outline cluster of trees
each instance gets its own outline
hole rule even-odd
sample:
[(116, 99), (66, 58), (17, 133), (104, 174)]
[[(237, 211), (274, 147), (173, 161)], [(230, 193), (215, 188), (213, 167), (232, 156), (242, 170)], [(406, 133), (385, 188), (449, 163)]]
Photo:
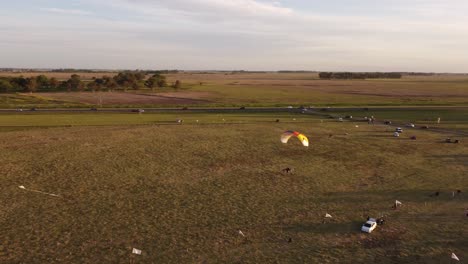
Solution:
[(51, 90), (56, 89), (62, 84), (55, 78), (49, 78), (44, 75), (38, 75), (40, 76), (27, 78), (21, 77), (0, 77), (0, 92), (33, 92), (39, 90)]
[[(145, 72), (137, 71), (135, 72), (127, 71), (125, 72), (119, 72), (115, 77), (105, 76), (98, 78), (94, 78), (90, 81), (83, 81), (79, 75), (74, 74), (67, 80), (63, 81), (59, 81), (55, 78), (49, 78), (44, 75), (26, 78), (22, 77), (0, 77), (0, 92), (25, 92), (48, 91), (111, 91), (119, 89), (122, 90), (132, 89), (137, 90), (145, 87), (154, 91), (154, 88), (168, 87), (168, 84), (165, 76), (159, 73), (156, 73), (147, 78)], [(176, 82), (172, 84), (172, 87), (176, 89), (181, 87), (181, 82), (177, 80)]]
[(402, 74), (401, 73), (393, 72), (365, 72), (361, 73), (349, 72), (320, 72), (318, 76), (322, 79), (398, 79), (402, 78)]

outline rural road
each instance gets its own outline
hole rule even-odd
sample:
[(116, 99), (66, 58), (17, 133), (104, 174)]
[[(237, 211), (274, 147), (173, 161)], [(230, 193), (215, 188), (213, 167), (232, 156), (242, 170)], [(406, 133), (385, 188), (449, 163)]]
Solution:
[[(275, 107), (247, 107), (244, 109), (237, 107), (192, 107), (184, 109), (179, 107), (180, 108), (140, 108), (147, 112), (181, 112), (179, 111), (188, 112), (211, 112), (215, 113), (230, 112), (269, 112), (300, 113), (304, 110), (299, 108)], [(322, 107), (306, 108), (306, 112), (315, 113), (319, 112), (325, 114), (329, 112), (364, 111), (380, 111), (403, 110), (403, 111), (410, 110), (428, 110), (428, 111), (436, 109), (440, 110), (443, 109), (466, 109), (468, 112), (468, 106), (433, 106), (429, 107), (423, 106), (421, 107)], [(106, 112), (123, 113), (134, 112), (138, 108), (99, 108), (93, 111), (91, 108), (53, 108), (47, 109), (38, 108), (34, 110), (30, 109), (23, 109), (21, 112), (16, 109), (0, 109), (0, 113), (27, 113), (36, 112), (59, 113)]]
[[(298, 113), (323, 116), (327, 118), (332, 118), (337, 119), (341, 116), (335, 114), (350, 111), (362, 111), (363, 113), (374, 110), (381, 111), (385, 111), (400, 110), (404, 111), (411, 110), (425, 110), (430, 111), (436, 109), (463, 109), (468, 111), (468, 106), (442, 106), (428, 107), (424, 106), (422, 107), (332, 107), (322, 107), (302, 109), (300, 108), (276, 107), (251, 107), (241, 108), (237, 107), (219, 108), (214, 107), (208, 108), (166, 108), (141, 108), (146, 113), (168, 113), (175, 112), (198, 113)], [(43, 113), (129, 113), (136, 112), (138, 108), (101, 108), (94, 110), (87, 108), (71, 108), (67, 109), (26, 109), (19, 111), (16, 109), (0, 109), (0, 114), (20, 114)], [(468, 132), (458, 130), (438, 128), (428, 128), (425, 130), (446, 134), (450, 134), (462, 136), (468, 136)], [(389, 126), (398, 127), (405, 127), (405, 123), (394, 122)], [(358, 117), (358, 119), (352, 119), (355, 121), (359, 120), (362, 121), (364, 117)], [(383, 121), (375, 123), (380, 125), (384, 125)]]

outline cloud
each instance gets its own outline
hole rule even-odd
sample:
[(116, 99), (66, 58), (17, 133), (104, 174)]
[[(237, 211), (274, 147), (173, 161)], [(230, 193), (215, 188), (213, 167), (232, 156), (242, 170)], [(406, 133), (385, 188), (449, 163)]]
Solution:
[[(7, 38), (0, 42), (2, 63), (18, 65), (17, 57), (28, 49), (32, 53), (23, 60), (62, 66), (101, 68), (132, 68), (235, 69), (267, 69), (352, 70), (468, 71), (467, 55), (468, 37), (465, 33), (468, 19), (462, 11), (468, 9), (468, 2), (458, 0), (448, 3), (436, 0), (415, 0), (410, 3), (404, 0), (381, 0), (378, 4), (370, 0), (353, 0), (354, 7), (343, 5), (343, 0), (331, 0), (317, 4), (286, 0), (279, 1), (264, 0), (75, 0), (76, 5), (67, 4), (60, 8), (43, 8), (41, 13), (34, 12), (26, 19), (21, 19), (13, 12), (0, 12), (0, 33)], [(48, 13), (64, 14), (52, 16)]]
[(126, 8), (129, 10), (139, 11), (146, 14), (160, 14), (168, 11), (174, 14), (182, 15), (188, 17), (195, 17), (207, 20), (208, 19), (223, 17), (224, 19), (254, 17), (268, 17), (287, 16), (293, 14), (294, 11), (290, 8), (283, 7), (278, 1), (262, 2), (255, 0), (104, 0), (107, 4)]
[(40, 8), (40, 10), (51, 13), (61, 14), (68, 15), (89, 15), (93, 13), (84, 10), (76, 9), (71, 9), (53, 8)]

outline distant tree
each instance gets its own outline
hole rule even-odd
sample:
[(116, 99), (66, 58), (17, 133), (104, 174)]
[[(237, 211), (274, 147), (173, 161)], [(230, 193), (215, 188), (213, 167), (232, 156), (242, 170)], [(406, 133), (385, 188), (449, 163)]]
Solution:
[(177, 80), (176, 81), (173, 85), (173, 88), (176, 89), (177, 89), (181, 88), (182, 85), (181, 81)]
[(36, 91), (37, 89), (37, 83), (36, 78), (32, 77), (31, 78), (27, 78), (26, 80), (26, 84), (25, 91), (27, 92), (31, 92), (31, 93)]
[(46, 89), (50, 87), (50, 82), (47, 76), (43, 75), (39, 75), (36, 77), (36, 81), (38, 89), (39, 90)]
[(318, 76), (322, 79), (379, 79), (379, 78), (383, 79), (387, 78), (392, 79), (398, 79), (402, 78), (402, 74), (401, 73), (391, 72), (360, 72), (362, 73), (356, 72), (320, 72)]
[(154, 87), (159, 87), (161, 88), (167, 86), (167, 84), (166, 77), (157, 73), (156, 73), (146, 81), (145, 82), (145, 86), (152, 89), (152, 91), (154, 91)]
[(132, 83), (132, 89), (136, 90), (140, 89), (140, 86), (138, 82), (134, 82), (136, 83)]
[(81, 77), (79, 75), (75, 74), (74, 73), (68, 81), (71, 89), (71, 90), (80, 91), (84, 89), (84, 85), (81, 80)]
[(157, 84), (158, 87), (163, 88), (161, 87), (166, 87), (167, 85), (166, 77), (164, 75), (156, 74), (153, 76), (156, 80)]
[(61, 82), (58, 88), (59, 88), (59, 90), (71, 92), (72, 88), (71, 87), (71, 82), (68, 80), (66, 81)]
[(11, 80), (10, 82), (13, 86), (13, 89), (17, 91), (25, 91), (27, 88), (27, 79), (22, 76), (18, 77), (16, 77)]
[(108, 76), (103, 76), (103, 79), (102, 77), (104, 84), (104, 86), (110, 91), (112, 91), (118, 87), (118, 85), (116, 81), (112, 78)]
[(10, 82), (9, 80), (5, 79), (0, 79), (0, 92), (4, 93), (9, 92), (13, 90), (13, 86)]
[(141, 71), (138, 71), (134, 73), (135, 77), (137, 81), (141, 81), (145, 79), (146, 75), (145, 73)]
[(93, 81), (88, 83), (86, 86), (88, 90), (95, 91), (100, 91), (105, 85), (105, 81), (101, 78), (99, 78), (93, 77)]
[(144, 85), (148, 88), (150, 88), (154, 93), (154, 88), (156, 85), (156, 79), (154, 77), (150, 77), (149, 79), (145, 81)]
[(329, 72), (320, 72), (319, 75), (320, 79), (331, 79), (333, 75), (333, 73)]
[(56, 78), (52, 77), (49, 81), (49, 87), (54, 90), (58, 88), (60, 84), (60, 83)]
[(97, 90), (97, 86), (96, 82), (92, 81), (94, 82), (90, 82), (86, 85), (88, 89), (89, 90), (93, 92), (95, 92)]

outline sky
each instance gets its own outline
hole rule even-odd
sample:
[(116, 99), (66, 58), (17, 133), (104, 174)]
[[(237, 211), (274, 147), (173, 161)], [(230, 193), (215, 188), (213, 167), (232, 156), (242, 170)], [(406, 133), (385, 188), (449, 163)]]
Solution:
[(403, 71), (426, 72), (468, 72), (468, 0), (314, 0), (91, 0), (0, 0), (0, 67), (29, 68), (144, 69), (215, 70), (307, 70), (330, 71)]

